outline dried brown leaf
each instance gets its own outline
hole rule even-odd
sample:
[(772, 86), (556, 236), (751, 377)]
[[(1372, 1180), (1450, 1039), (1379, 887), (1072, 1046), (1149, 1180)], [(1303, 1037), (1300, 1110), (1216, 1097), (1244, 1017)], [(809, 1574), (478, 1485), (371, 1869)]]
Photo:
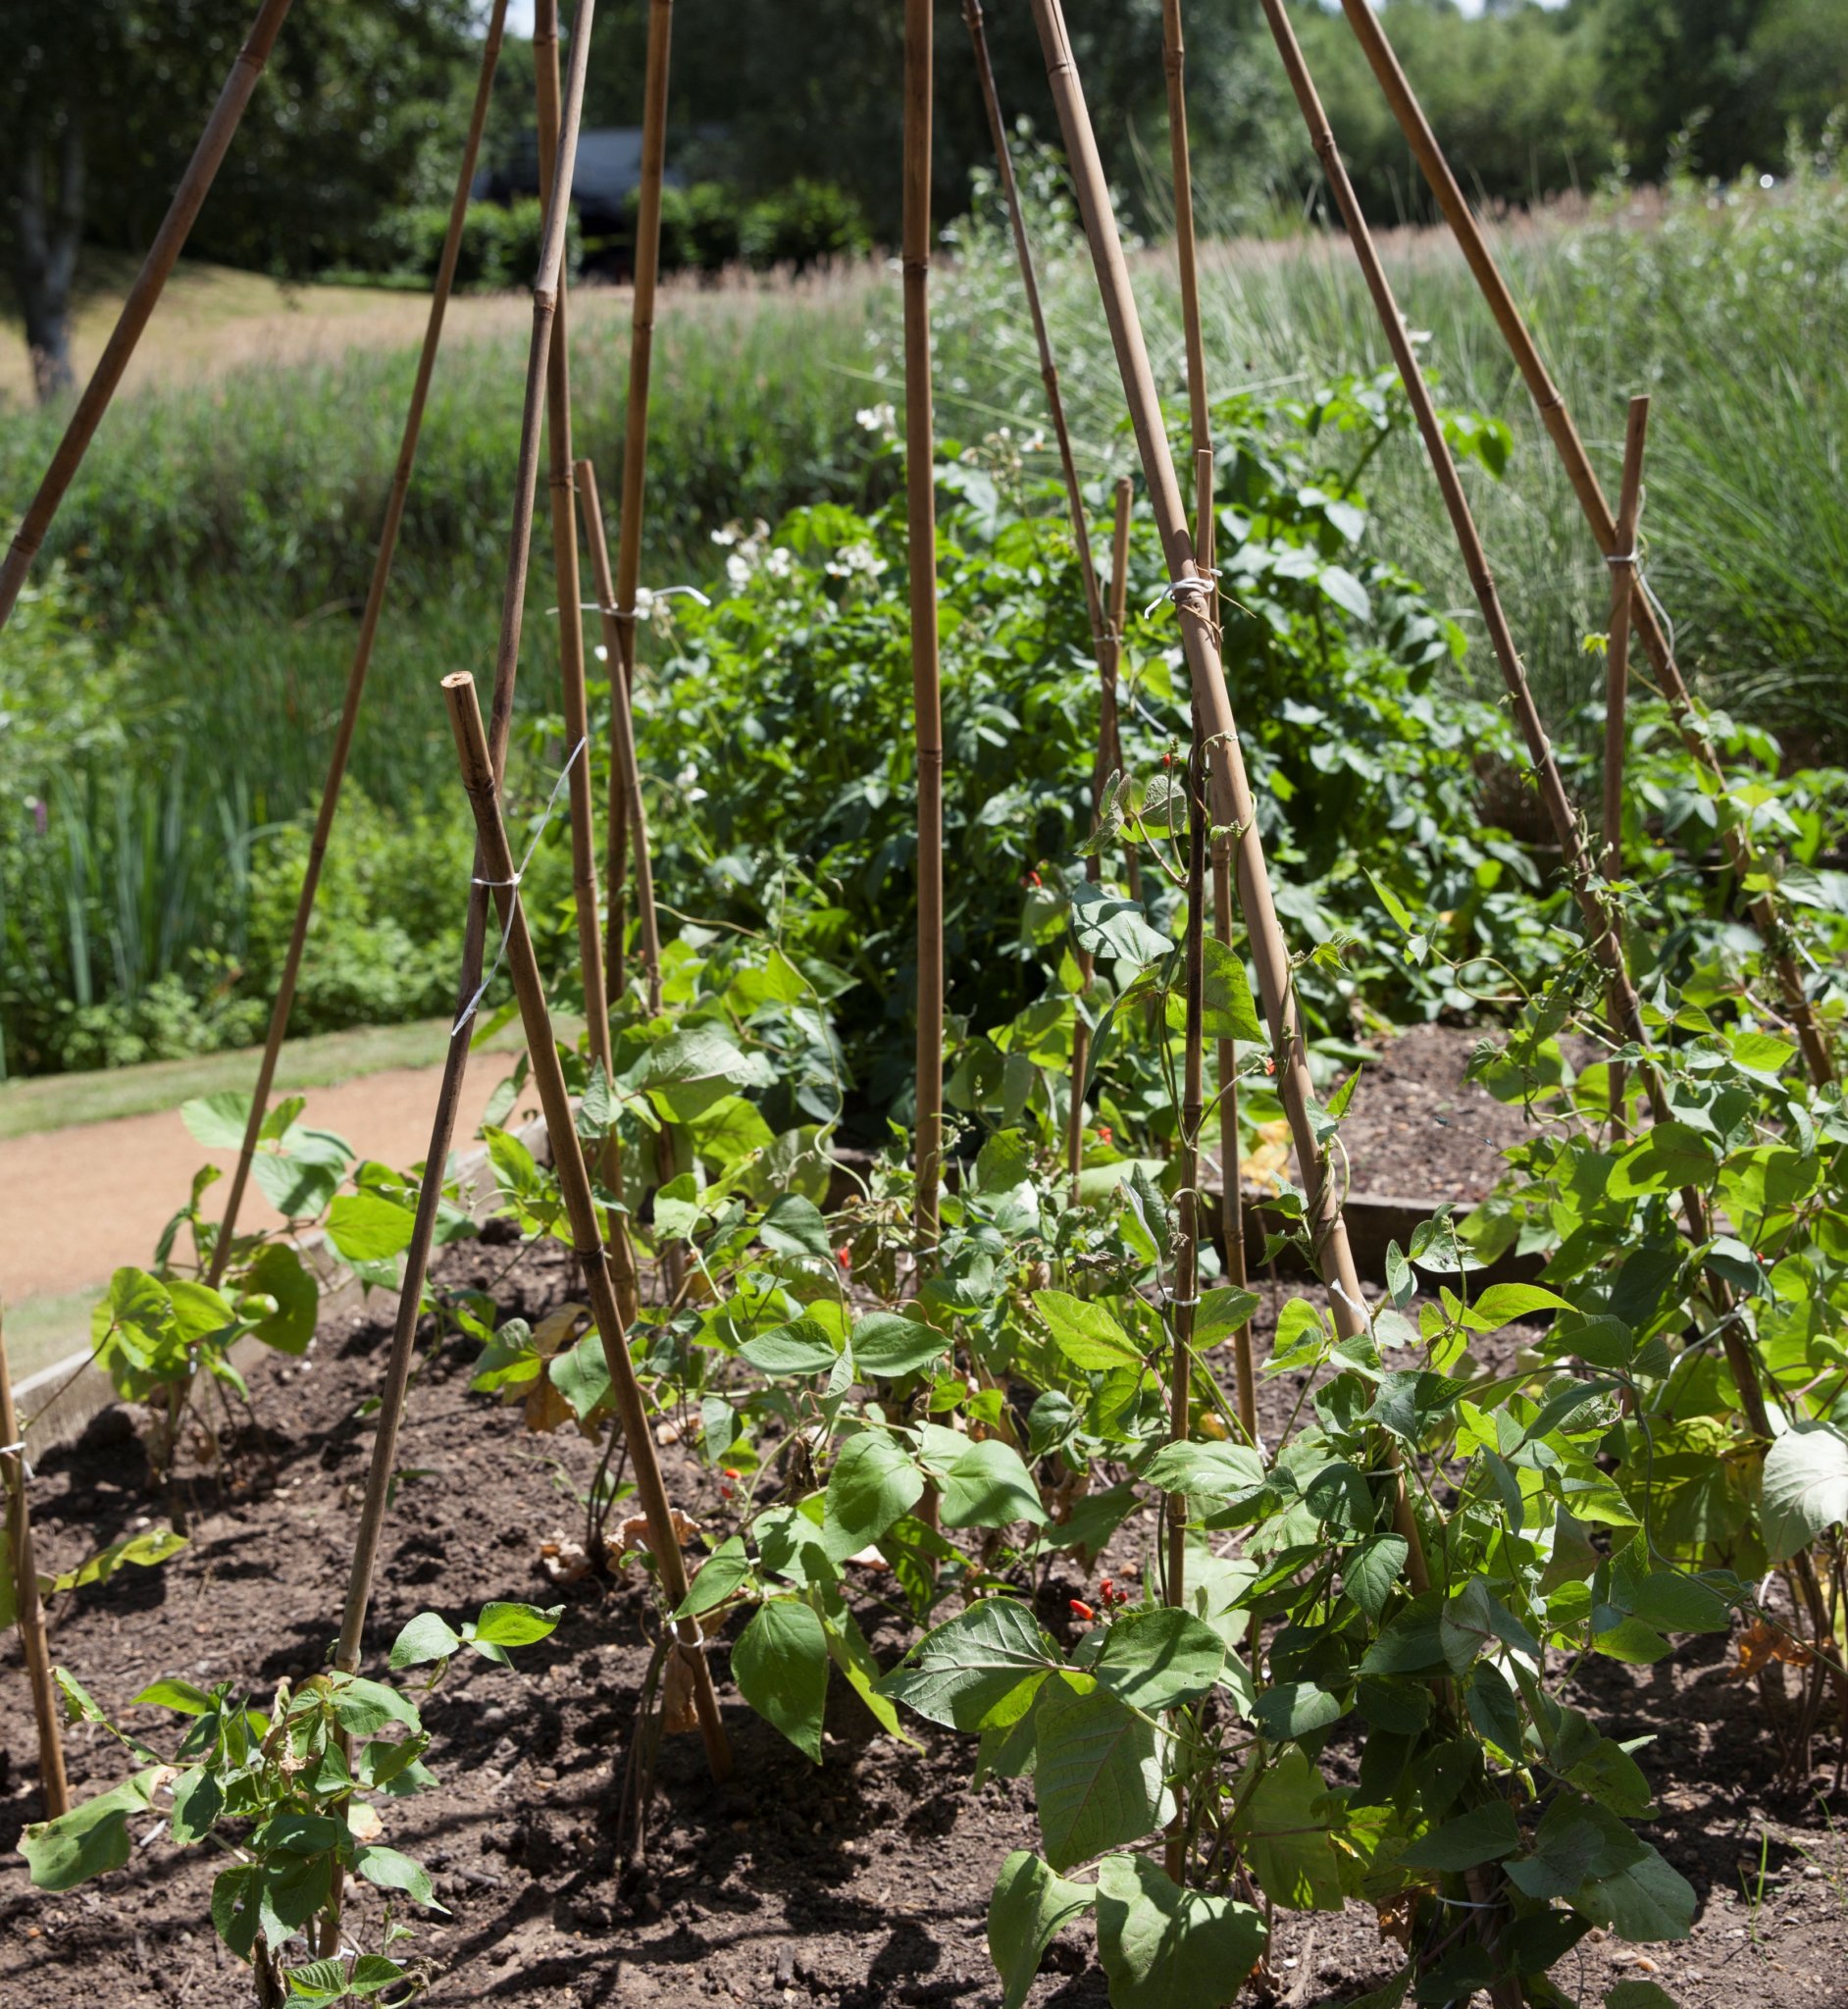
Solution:
[(544, 1434), (573, 1419), (573, 1412), (562, 1394), (542, 1371), (528, 1388), (524, 1404), (524, 1424), (529, 1432)]
[(1737, 1636), (1735, 1643), (1739, 1664), (1735, 1672), (1735, 1678), (1749, 1679), (1771, 1663), (1778, 1662), (1799, 1668), (1811, 1666), (1814, 1658), (1812, 1651), (1786, 1632), (1763, 1618)]

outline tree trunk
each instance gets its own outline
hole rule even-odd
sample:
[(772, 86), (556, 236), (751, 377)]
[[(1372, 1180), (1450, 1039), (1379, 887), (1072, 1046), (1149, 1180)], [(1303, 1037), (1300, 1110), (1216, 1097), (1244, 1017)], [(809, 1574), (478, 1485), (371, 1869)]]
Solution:
[(50, 403), (76, 388), (71, 347), (72, 292), (83, 219), (84, 160), (81, 127), (76, 114), (67, 114), (58, 140), (56, 195), (48, 193), (46, 169), (49, 140), (41, 133), (27, 139), (20, 159), (17, 187), (17, 276), (35, 390), (39, 403)]

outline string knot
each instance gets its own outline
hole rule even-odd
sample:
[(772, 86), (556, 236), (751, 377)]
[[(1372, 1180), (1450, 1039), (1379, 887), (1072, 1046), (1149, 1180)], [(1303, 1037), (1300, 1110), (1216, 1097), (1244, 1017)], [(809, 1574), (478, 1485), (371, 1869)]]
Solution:
[(1206, 568), (1172, 582), (1155, 596), (1144, 610), (1145, 620), (1165, 602), (1181, 607), (1185, 602), (1193, 601), (1190, 610), (1203, 618), (1206, 615), (1217, 588), (1218, 568)]

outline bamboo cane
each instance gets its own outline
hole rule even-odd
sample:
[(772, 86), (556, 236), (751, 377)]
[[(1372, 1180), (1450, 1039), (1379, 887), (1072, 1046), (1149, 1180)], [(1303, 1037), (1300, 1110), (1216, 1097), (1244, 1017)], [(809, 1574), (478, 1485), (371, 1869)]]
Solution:
[[(611, 662), (612, 687), (619, 675), (632, 692), (635, 672), (641, 553), (644, 512), (648, 412), (654, 309), (657, 280), (672, 24), (671, 0), (650, 0), (644, 89), (643, 126), (615, 596), (617, 655)], [(626, 927), (627, 797), (612, 758), (610, 780), (610, 898), (608, 927), (612, 967), (609, 980), (612, 998), (622, 992)], [(660, 1273), (669, 1298), (677, 1297), (685, 1279), (683, 1246), (670, 1240), (658, 1247)], [(672, 1132), (664, 1127), (655, 1137), (656, 1165), (663, 1184), (674, 1176), (675, 1149)], [(650, 988), (650, 1009), (659, 1009), (659, 958), (656, 941)], [(617, 710), (612, 702), (612, 737), (616, 731)]]
[(0, 1485), (6, 1489), (7, 1551), (15, 1580), (17, 1623), (22, 1642), (36, 1727), (40, 1780), (46, 1819), (54, 1820), (68, 1813), (70, 1804), (57, 1701), (35, 1563), (27, 1494), (27, 1463), (22, 1427), (14, 1398), (3, 1327), (0, 1323)]
[[(1305, 1183), (1317, 1262), (1329, 1285), (1336, 1328), (1350, 1338), (1365, 1329), (1366, 1312), (1336, 1191), (1310, 1126), (1314, 1099), (1290, 957), (1278, 920), (1250, 786), (1207, 609), (1209, 594), (1196, 568), (1185, 511), (1166, 441), (1162, 416), (1101, 159), (1067, 37), (1059, 0), (1032, 0), (1049, 75), (1155, 514), (1165, 552), (1203, 735), (1218, 752), (1208, 778), (1212, 819), (1235, 830), (1237, 882), (1264, 1008), (1276, 1050), (1277, 1075)], [(1408, 1573), (1415, 1591), (1429, 1587), (1421, 1537), (1401, 1476), (1395, 1487), (1395, 1521), (1408, 1543)]]
[[(1206, 825), (1205, 756), (1197, 726), (1188, 759), (1188, 862), (1185, 948), (1183, 1062), (1174, 1293), (1172, 1301), (1173, 1342), (1169, 1396), (1169, 1441), (1182, 1443), (1189, 1437), (1193, 1341), (1198, 1296), (1200, 1135), (1204, 1116), (1203, 1054), (1205, 860)], [(1185, 1492), (1171, 1492), (1167, 1500), (1167, 1602), (1183, 1604), (1187, 1509)]]
[[(529, 934), (509, 842), (499, 806), (495, 764), (488, 747), (472, 677), (464, 671), (441, 680), (463, 780), (476, 821), (486, 876), (491, 883), (506, 935), (506, 958), (520, 1005), (536, 1082), (552, 1146), (553, 1161), (611, 1379), (612, 1392), (668, 1607), (677, 1611), (689, 1590), (682, 1549), (628, 1344), (627, 1325), (615, 1296), (591, 1186), (553, 1036), (542, 979)], [(687, 1665), (708, 1764), (715, 1779), (729, 1777), (732, 1760), (696, 1618), (673, 1622), (678, 1647)]]
[(941, 1157), (944, 1025), (943, 834), (944, 756), (938, 643), (933, 410), (929, 308), (933, 28), (931, 0), (905, 0), (902, 244), (908, 572), (917, 772), (917, 934), (915, 1234), (919, 1265), (928, 1264), (936, 1248)]
[[(1534, 771), (1537, 788), (1559, 845), (1566, 877), (1585, 920), (1592, 953), (1604, 966), (1618, 1031), (1647, 1051), (1650, 1042), (1614, 924), (1515, 645), (1461, 479), (1370, 231), (1361, 212), (1282, 0), (1261, 1), (1316, 154), (1335, 198), (1412, 407)], [(1705, 1214), (1698, 1197), (1690, 1191), (1684, 1196), (1697, 1240), (1705, 1237)]]
[[(1101, 733), (1103, 775), (1123, 767), (1120, 722), (1120, 680), (1127, 613), (1128, 568), (1134, 493), (1132, 478), (1124, 474), (1115, 484), (1112, 534), (1112, 566), (1108, 601), (1109, 665), (1102, 680), (1104, 686)], [(1142, 902), (1140, 860), (1135, 841), (1129, 841), (1125, 852), (1125, 880), (1131, 900)]]
[[(1092, 127), (1073, 63), (1058, 0), (1032, 0), (1053, 92), (1152, 500), (1173, 581), (1197, 578), (1190, 534), (1166, 444), (1160, 411)], [(1278, 1070), (1284, 1093), (1301, 1110), (1298, 1132), (1306, 1175), (1313, 1179), (1317, 1156), (1307, 1115), (1312, 1100), (1286, 950), (1282, 942), (1221, 669), (1208, 626), (1196, 610), (1204, 592), (1182, 590), (1174, 597), (1187, 613), (1180, 626), (1206, 733), (1221, 749), (1211, 776), (1214, 821), (1238, 827), (1237, 858), (1242, 878), (1249, 880), (1262, 944), (1255, 941), (1265, 1003), (1283, 1056)], [(1359, 1282), (1338, 1221), (1323, 1247), (1337, 1256), (1336, 1276), (1359, 1304)], [(1126, 525), (1119, 485), (1119, 554)], [(1121, 563), (1112, 596), (1121, 590)]]
[[(1196, 711), (1187, 767), (1188, 851), (1184, 997), (1183, 1076), (1180, 1120), (1178, 1225), (1173, 1295), (1169, 1403), (1169, 1443), (1188, 1441), (1199, 1287), (1201, 1132), (1204, 1118), (1204, 923), (1206, 843), (1206, 759)], [(1185, 1604), (1187, 1499), (1183, 1490), (1168, 1493), (1165, 1505), (1167, 1534), (1166, 1602), (1177, 1607)], [(1166, 1873), (1177, 1883), (1184, 1881), (1187, 1852), (1187, 1809), (1180, 1803), (1167, 1830), (1165, 1848)]]
[(75, 409), (38, 489), (26, 510), (0, 570), (0, 629), (6, 625), (32, 563), (118, 387), (213, 182), (288, 13), (292, 0), (265, 0), (231, 70), (166, 214), (120, 313), (104, 352)]
[(1622, 864), (1622, 815), (1625, 748), (1625, 717), (1629, 645), (1636, 566), (1635, 542), (1640, 497), (1641, 470), (1651, 402), (1646, 395), (1630, 399), (1615, 548), (1608, 561), (1611, 575), (1611, 603), (1606, 687), (1607, 697), (1603, 790), (1603, 864), (1608, 878), (1620, 877)]
[[(565, 739), (574, 747), (589, 732), (573, 457), (568, 328), (568, 281), (561, 268), (547, 377), (548, 480), (558, 615)], [(588, 757), (571, 766), (569, 788), (574, 901), (590, 1056), (611, 1073), (610, 1026), (605, 998), (601, 918), (598, 912), (590, 763)], [(560, 95), (557, 0), (537, 0), (534, 31), (540, 200), (549, 203), (555, 176)]]
[[(496, 775), (504, 762), (518, 665), (550, 349), (550, 335), (564, 254), (570, 199), (595, 0), (577, 0), (553, 198), (547, 211), (536, 283), (519, 452), (488, 741)], [(379, 1415), (334, 1663), (344, 1672), (356, 1672), (393, 1471), (416, 1328), (421, 1314), (438, 1208), (468, 1057), (468, 1026), (461, 1023), (449, 1043), (437, 1096), (389, 1353), (382, 1379)], [(465, 1012), (481, 981), (488, 906), (478, 849), (468, 906), (458, 1008)]]
[[(1223, 1038), (1216, 1043), (1221, 1191), (1220, 1217), (1227, 1282), (1242, 1290), (1248, 1282), (1244, 1230), (1236, 1042)], [(1203, 576), (1212, 577), (1215, 557), (1214, 462), (1210, 447), (1196, 452), (1196, 559)], [(1249, 1444), (1258, 1444), (1256, 1365), (1249, 1323), (1240, 1323), (1234, 1334), (1236, 1404), (1241, 1427)], [(1213, 927), (1216, 938), (1230, 950), (1234, 941), (1231, 835), (1219, 836), (1211, 846)]]
[[(963, 16), (970, 34), (981, 92), (1041, 368), (1058, 458), (1102, 688), (1112, 680), (1111, 655), (1103, 599), (1091, 547), (1089, 528), (1058, 378), (988, 46), (981, 0), (964, 0)], [(1075, 1204), (1083, 1152), (1083, 1087), (1088, 1072), (1090, 1038), (1082, 1013), (1075, 1011), (1066, 1147), (1067, 1171)], [(1102, 695), (1099, 749), (1093, 772), (1094, 816), (1109, 772), (1102, 708), (1111, 701), (1107, 693)], [(1081, 990), (1090, 984), (1095, 959), (1081, 949), (1077, 955)], [(1087, 880), (1101, 880), (1101, 861), (1095, 850), (1086, 860)]]
[[(1083, 1159), (1085, 1091), (1090, 1059), (1090, 1034), (1081, 1003), (1075, 1003), (1071, 1056), (1070, 1093), (1066, 1129), (1066, 1169), (1072, 1205), (1078, 1204)], [(1076, 954), (1080, 995), (1089, 990), (1095, 971), (1095, 958), (1081, 948)], [(1086, 880), (1096, 885), (1101, 879), (1100, 861), (1095, 851), (1086, 859)], [(1101, 790), (1094, 789), (1094, 803), (1101, 799)]]
[[(619, 671), (633, 687), (642, 541), (644, 518), (647, 434), (653, 326), (658, 270), (672, 26), (672, 0), (650, 0), (646, 52), (642, 155), (619, 522), (619, 543), (615, 595), (617, 648), (609, 656), (612, 682)], [(608, 981), (612, 1000), (623, 990), (626, 921), (625, 879), (627, 836), (612, 739), (608, 852)]]
[[(577, 464), (592, 576), (610, 673), (612, 763), (611, 796), (624, 804), (624, 826), (633, 851), (639, 927), (647, 1008), (651, 1018), (662, 1009), (661, 954), (646, 814), (642, 792), (630, 685), (621, 672), (618, 639), (620, 633), (604, 528), (592, 462), (587, 459)], [(670, 1299), (678, 1295), (685, 1277), (680, 1245), (668, 1242), (660, 1250), (663, 1277)], [(622, 1173), (620, 1137), (612, 1128), (603, 1161), (606, 1183), (620, 1198)], [(672, 1133), (665, 1127), (656, 1133), (654, 1145), (657, 1173), (664, 1184), (674, 1175)], [(619, 1263), (618, 1282), (622, 1282), (622, 1264), (634, 1265), (625, 1223), (618, 1236), (615, 1216), (611, 1217), (612, 1252)]]
[[(1617, 880), (1622, 875), (1622, 815), (1626, 747), (1625, 713), (1628, 677), (1629, 642), (1636, 571), (1635, 552), (1642, 466), (1650, 404), (1648, 396), (1636, 396), (1630, 402), (1614, 551), (1607, 560), (1611, 573), (1611, 607), (1606, 667), (1606, 709), (1603, 787), (1603, 868), (1607, 879)], [(1624, 1131), (1624, 1070), (1620, 1062), (1609, 1063), (1609, 1104), (1614, 1135)]]
[(210, 1259), (208, 1280), (216, 1286), (224, 1272), (259, 1140), (294, 998), (319, 883), (342, 787), (412, 478), (424, 415), (465, 227), (470, 193), (503, 34), (507, 0), (494, 0), (483, 48), (479, 78), (412, 391), (374, 565), (288, 943), (269, 1023), (243, 1140)]
[(1210, 446), (1210, 425), (1198, 284), (1198, 267), (1192, 196), (1190, 153), (1185, 89), (1185, 52), (1180, 0), (1162, 0), (1163, 35), (1176, 240), (1188, 383), (1192, 448), (1196, 453)]
[[(1196, 477), (1195, 558), (1200, 574), (1213, 584), (1209, 618), (1216, 628), (1219, 618), (1215, 564), (1214, 463), (1200, 300), (1185, 85), (1185, 49), (1180, 0), (1163, 0), (1163, 31), (1176, 243), (1189, 394), (1190, 432)], [(1220, 1098), (1221, 1225), (1229, 1283), (1242, 1288), (1246, 1282), (1236, 1051), (1232, 1040), (1220, 1040), (1215, 1047)], [(1256, 1369), (1249, 1325), (1241, 1323), (1234, 1339), (1237, 1411), (1248, 1441), (1257, 1444)], [(1214, 934), (1229, 949), (1233, 936), (1233, 892), (1230, 836), (1212, 846)]]
[(658, 1014), (661, 1008), (661, 953), (646, 814), (641, 788), (638, 748), (630, 689), (620, 674), (618, 638), (621, 631), (593, 466), (588, 458), (577, 463), (586, 534), (590, 557), (592, 586), (599, 607), (605, 650), (611, 671), (613, 795), (620, 789), (636, 880), (638, 924), (649, 1014)]
[[(1609, 914), (1514, 643), (1458, 473), (1373, 241), (1281, 0), (1263, 0), (1264, 10), (1318, 157), (1333, 190), (1397, 364), (1437, 479), (1561, 850), (1568, 882), (1585, 916), (1592, 953), (1603, 965), (1619, 1033), (1647, 1055), (1652, 1045), (1624, 960), (1620, 937)], [(1720, 1312), (1722, 1348), (1753, 1432), (1768, 1441), (1772, 1431), (1757, 1365), (1732, 1311), (1731, 1293), (1714, 1279), (1709, 1287)], [(1797, 1558), (1798, 1575), (1819, 1640), (1828, 1625), (1813, 1563), (1807, 1551)], [(1707, 1240), (1708, 1220), (1703, 1197), (1690, 1186), (1680, 1195), (1695, 1243)], [(1642, 1071), (1657, 1121), (1668, 1113), (1655, 1064), (1645, 1060)]]
[[(573, 860), (574, 904), (589, 1055), (610, 1080), (614, 1066), (598, 902), (581, 583), (579, 571), (577, 496), (574, 492), (566, 274), (561, 266), (547, 378), (548, 471), (558, 609), (565, 738), (570, 746), (586, 745), (586, 757), (571, 764), (568, 783)], [(549, 204), (555, 179), (560, 101), (557, 0), (538, 0), (534, 34), (541, 201)], [(605, 1229), (617, 1301), (627, 1320), (635, 1318), (640, 1299), (639, 1279), (624, 1203), (624, 1172), (620, 1130), (613, 1123), (598, 1154), (599, 1174), (617, 1206), (607, 1213)]]
[[(635, 751), (631, 709), (642, 483), (644, 477), (648, 381), (664, 141), (667, 41), (671, 26), (671, 0), (653, 0), (650, 17), (642, 192), (624, 477), (624, 513), (619, 541), (619, 578), (615, 589), (600, 585), (597, 592), (611, 684), (611, 765), (608, 801), (610, 904), (607, 953), (615, 967), (606, 981), (602, 947), (595, 951), (596, 987), (590, 991), (590, 949), (581, 947), (588, 1013), (601, 1023), (604, 1069), (610, 1071), (608, 1003), (623, 992), (626, 925), (625, 888)], [(598, 930), (594, 897), (594, 858), (589, 834), (590, 779), (588, 764), (572, 778), (575, 825), (580, 790), (584, 798), (585, 850), (576, 870), (590, 875), (590, 912), (579, 898), (580, 944)], [(670, 1240), (659, 1247), (661, 1279), (669, 1299), (677, 1296), (685, 1276), (682, 1246)], [(659, 942), (657, 932), (646, 953), (649, 1013), (660, 1010)], [(674, 1141), (664, 1128), (653, 1138), (657, 1168), (662, 1184), (674, 1176)], [(571, 532), (571, 602), (579, 600), (575, 523)], [(583, 690), (582, 625), (574, 631), (580, 703)], [(602, 545), (605, 572), (608, 552), (598, 504), (593, 549)], [(549, 12), (556, 40), (556, 0), (540, 0), (539, 21)], [(648, 931), (656, 928), (650, 880), (646, 902)], [(626, 764), (616, 743), (625, 729), (631, 741)], [(621, 1143), (612, 1132), (609, 1156), (619, 1160)], [(646, 858), (646, 826), (642, 826), (641, 858)], [(567, 730), (574, 743), (578, 732), (567, 717)], [(592, 996), (606, 1002), (601, 1011), (590, 1003)], [(561, 610), (567, 595), (561, 569)]]
[[(1452, 231), (1530, 393), (1599, 548), (1607, 557), (1617, 551), (1617, 523), (1563, 396), (1548, 370), (1403, 70), (1368, 0), (1342, 0), (1343, 8), (1425, 179)], [(1769, 948), (1787, 1010), (1814, 1080), (1822, 1085), (1836, 1078), (1832, 1054), (1807, 995), (1796, 959), (1782, 946), (1789, 930), (1773, 897), (1766, 892), (1752, 901), (1754, 922)], [(1722, 771), (1673, 654), (1667, 632), (1645, 595), (1636, 595), (1632, 623), (1658, 672), (1664, 693), (1690, 755), (1719, 780)], [(1734, 872), (1741, 880), (1753, 869), (1754, 853), (1749, 831), (1729, 821), (1720, 834)]]
[(1059, 381), (988, 46), (981, 0), (964, 0), (964, 19), (970, 34), (985, 110), (1041, 368), (1085, 595), (1094, 647), (1102, 671), (1105, 640), (1105, 616), (1091, 547), (1088, 523)]

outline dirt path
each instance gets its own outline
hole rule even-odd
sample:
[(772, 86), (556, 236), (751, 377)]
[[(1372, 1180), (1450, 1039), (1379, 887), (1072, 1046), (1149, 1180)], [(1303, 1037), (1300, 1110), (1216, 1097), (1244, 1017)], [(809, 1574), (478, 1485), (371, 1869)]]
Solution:
[[(184, 1200), (192, 1173), (207, 1159), (230, 1171), (235, 1151), (207, 1151), (195, 1141), (174, 1109), (0, 1142), (0, 1289), (11, 1304), (42, 1295), (59, 1295), (102, 1283), (121, 1265), (147, 1263), (163, 1227)], [(440, 1069), (430, 1067), (390, 1070), (308, 1092), (307, 1120), (344, 1137), (366, 1155), (402, 1167), (418, 1161), (427, 1148)], [(457, 1138), (472, 1137), (494, 1087), (513, 1069), (512, 1054), (478, 1055), (467, 1079)], [(280, 1218), (253, 1186), (239, 1216), (245, 1225), (278, 1225)], [(207, 1196), (207, 1213), (217, 1214), (228, 1187), (222, 1183)]]

